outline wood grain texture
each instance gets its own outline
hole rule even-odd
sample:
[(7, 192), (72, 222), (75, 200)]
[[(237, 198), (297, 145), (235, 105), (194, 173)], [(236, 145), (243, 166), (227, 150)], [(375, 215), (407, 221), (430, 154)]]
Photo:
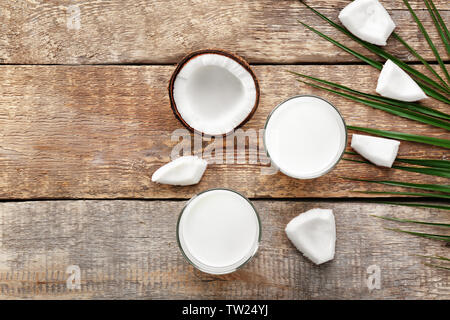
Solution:
[[(295, 0), (190, 0), (82, 1), (0, 0), (0, 64), (38, 64), (29, 66), (0, 65), (0, 200), (0, 230), (0, 299), (176, 299), (359, 299), (372, 298), (395, 299), (450, 299), (448, 272), (424, 266), (417, 254), (448, 256), (448, 247), (442, 243), (387, 231), (383, 227), (401, 227), (417, 231), (444, 232), (448, 230), (405, 225), (379, 220), (368, 215), (375, 214), (440, 222), (448, 220), (446, 213), (434, 210), (387, 206), (334, 200), (302, 201), (300, 197), (358, 197), (354, 190), (386, 190), (386, 186), (375, 186), (343, 180), (341, 176), (389, 179), (423, 183), (449, 183), (445, 179), (341, 161), (334, 171), (317, 180), (299, 181), (280, 174), (267, 175), (267, 164), (249, 163), (252, 157), (267, 163), (263, 151), (253, 147), (243, 155), (224, 149), (223, 164), (211, 163), (200, 184), (192, 187), (159, 186), (151, 182), (151, 174), (168, 160), (179, 138), (171, 139), (172, 132), (184, 129), (172, 114), (166, 88), (173, 67), (187, 52), (208, 47), (218, 47), (238, 53), (254, 64), (288, 64), (284, 66), (258, 65), (254, 70), (260, 81), (262, 95), (259, 109), (243, 129), (258, 132), (272, 108), (288, 97), (298, 94), (316, 94), (326, 98), (340, 109), (348, 124), (450, 138), (445, 131), (403, 119), (297, 84), (285, 69), (306, 73), (339, 82), (363, 91), (374, 92), (378, 73), (368, 66), (348, 65), (288, 65), (299, 63), (352, 63), (358, 61), (298, 25), (298, 18), (362, 52), (366, 52), (326, 25)], [(176, 242), (176, 220), (185, 201), (154, 200), (158, 198), (187, 199), (200, 191), (216, 187), (232, 188), (252, 198), (293, 198), (289, 200), (253, 200), (261, 216), (263, 228), (261, 247), (256, 257), (241, 270), (230, 275), (217, 277), (201, 273), (184, 261)], [(295, 249), (284, 234), (284, 226), (296, 215), (314, 207), (333, 208), (336, 217), (337, 239), (336, 259), (321, 266), (315, 266)], [(433, 54), (400, 0), (381, 0), (397, 24), (397, 31), (428, 60), (435, 61)], [(402, 142), (399, 156), (449, 159), (449, 150)], [(308, 3), (336, 21), (338, 13), (350, 0), (309, 0)], [(409, 0), (445, 58), (443, 48), (422, 0)], [(370, 291), (366, 285), (367, 269), (371, 264), (381, 267), (382, 289)], [(66, 268), (72, 264), (81, 267), (81, 290), (68, 290)], [(408, 61), (416, 60), (391, 38), (386, 49)], [(7, 201), (13, 199), (56, 199), (60, 198), (91, 199), (135, 198), (130, 200)], [(450, 17), (449, 0), (434, 0), (446, 22)], [(81, 12), (79, 29), (70, 17), (78, 8)], [(203, 142), (202, 146), (194, 146), (192, 151), (211, 150), (211, 142)], [(428, 100), (427, 104), (448, 113), (448, 107)], [(112, 66), (107, 64), (159, 64), (152, 66)], [(209, 154), (204, 156), (212, 163), (217, 155)], [(236, 157), (237, 163), (225, 163), (228, 157)], [(67, 65), (100, 64), (106, 66), (71, 66)]]
[[(213, 276), (197, 271), (184, 260), (178, 248), (176, 240), (176, 219), (185, 201), (44, 201), (0, 203), (0, 299), (54, 299), (122, 299), (126, 298), (153, 299), (200, 299), (361, 299), (371, 298), (394, 299), (450, 299), (448, 272), (426, 266), (416, 254), (445, 255), (448, 250), (441, 242), (395, 233), (382, 227), (398, 227), (398, 223), (384, 221), (368, 216), (372, 214), (445, 222), (446, 212), (360, 203), (281, 201), (253, 201), (262, 219), (262, 239), (260, 249), (253, 260), (237, 272), (223, 276)], [(295, 215), (315, 207), (332, 208), (336, 217), (337, 235), (336, 255), (334, 260), (319, 266), (314, 265), (297, 251), (285, 236), (284, 227)], [(81, 270), (81, 290), (71, 290), (66, 288), (66, 267), (77, 264)], [(381, 289), (370, 291), (367, 287), (367, 267), (377, 265), (381, 272)], [(414, 226), (413, 230), (434, 230)]]
[[(75, 2), (78, 9), (70, 9), (74, 1), (12, 1), (2, 0), (0, 4), (0, 62), (7, 64), (58, 64), (177, 63), (187, 52), (210, 47), (222, 48), (242, 55), (252, 63), (345, 62), (358, 61), (353, 57), (341, 51), (299, 25), (298, 18), (347, 44), (354, 49), (359, 47), (319, 19), (296, 0), (273, 1), (265, 0), (210, 0), (206, 1), (192, 0), (188, 1), (144, 0), (126, 2), (119, 0), (104, 1), (88, 0)], [(402, 2), (390, 0), (383, 2), (398, 26), (397, 31), (428, 60), (436, 60)], [(309, 1), (308, 3), (336, 21), (338, 13), (349, 1)], [(421, 20), (429, 31), (435, 43), (441, 43), (422, 0), (413, 0), (412, 4)], [(417, 60), (392, 38), (386, 47), (401, 58), (412, 61)], [(445, 21), (450, 18), (448, 0), (435, 1)], [(72, 17), (80, 12), (80, 24), (74, 23)]]
[[(151, 183), (151, 176), (158, 167), (170, 161), (173, 148), (179, 143), (180, 137), (176, 136), (171, 141), (172, 133), (177, 130), (187, 133), (171, 111), (166, 86), (173, 67), (164, 66), (2, 66), (0, 72), (0, 199), (61, 198), (187, 198), (202, 190), (215, 187), (226, 187), (242, 191), (250, 197), (346, 197), (364, 196), (351, 191), (368, 189), (368, 185), (343, 180), (338, 177), (345, 176), (364, 178), (385, 178), (415, 182), (447, 183), (448, 179), (379, 168), (369, 165), (341, 161), (335, 170), (319, 179), (302, 181), (290, 178), (280, 173), (267, 175), (268, 166), (260, 163), (267, 160), (262, 151), (259, 163), (251, 164), (248, 157), (257, 155), (256, 147), (247, 149), (247, 155), (238, 155), (234, 163), (226, 163), (227, 157), (235, 158), (235, 150), (224, 150), (222, 158), (207, 152), (213, 145), (205, 141), (204, 155), (211, 163), (199, 185), (189, 187), (176, 187)], [(420, 134), (443, 138), (450, 138), (445, 130), (403, 119), (378, 110), (299, 85), (292, 76), (278, 66), (258, 66), (253, 69), (260, 81), (262, 95), (259, 108), (242, 130), (256, 133), (262, 128), (269, 113), (280, 101), (297, 94), (315, 94), (323, 96), (339, 108), (348, 124)], [(376, 85), (377, 72), (369, 66), (288, 66), (289, 69), (335, 80), (372, 93)], [(449, 150), (413, 143), (402, 142), (399, 155), (403, 157), (448, 158)], [(373, 186), (372, 190), (386, 190), (385, 186)], [(446, 106), (432, 105), (444, 111)], [(201, 149), (192, 147), (196, 153)], [(223, 159), (220, 165), (216, 159)]]

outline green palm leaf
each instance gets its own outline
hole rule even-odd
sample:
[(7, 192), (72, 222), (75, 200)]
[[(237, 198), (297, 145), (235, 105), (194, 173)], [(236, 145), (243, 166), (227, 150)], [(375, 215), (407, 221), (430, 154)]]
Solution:
[[(346, 98), (392, 114), (448, 130), (450, 130), (450, 115), (422, 105), (417, 103), (408, 103), (358, 91), (336, 83), (293, 72), (296, 76), (326, 85), (326, 87), (298, 79), (297, 80), (310, 86), (330, 92)], [(381, 48), (360, 39), (341, 26), (335, 23), (319, 12), (301, 1), (307, 7), (322, 19), (341, 32), (379, 57), (391, 60), (418, 80), (418, 84), (427, 95), (450, 105), (450, 100), (445, 96), (450, 94), (450, 87), (422, 56), (417, 52), (402, 38), (394, 31), (393, 36), (420, 61), (437, 78), (437, 82)], [(450, 199), (450, 185), (412, 183), (396, 181), (344, 178), (355, 181), (361, 181), (438, 192), (442, 193), (408, 192), (373, 191), (353, 191), (368, 194), (401, 195)], [(450, 161), (429, 159), (400, 159), (396, 161), (415, 165), (419, 165), (423, 167), (394, 165), (393, 168), (408, 171), (450, 178)], [(389, 138), (423, 143), (450, 149), (450, 140), (397, 132), (351, 126), (347, 126), (348, 129), (365, 132)], [(339, 42), (306, 24), (300, 21), (303, 26), (345, 51), (375, 68), (381, 71), (383, 64), (351, 49)], [(448, 30), (442, 18), (431, 0), (424, 0), (438, 32), (448, 52), (450, 39)], [(448, 81), (450, 81), (450, 77), (437, 49), (407, 0), (403, 0), (418, 26), (427, 41)], [(450, 236), (397, 229), (385, 228), (391, 230), (425, 238), (450, 242)], [(418, 224), (439, 227), (450, 227), (450, 224), (387, 217), (383, 216), (374, 217), (397, 222)], [(450, 206), (424, 203), (380, 202), (387, 204), (402, 205), (437, 209), (450, 210)], [(450, 270), (450, 267), (426, 264), (435, 267)], [(367, 163), (369, 162), (349, 159), (344, 160)], [(449, 261), (445, 257), (441, 260)]]
[(419, 165), (428, 167), (441, 168), (446, 169), (450, 169), (450, 161), (446, 160), (423, 159), (413, 159), (397, 158), (396, 161), (410, 164)]
[(439, 269), (450, 270), (450, 267), (447, 267), (434, 264), (426, 263), (423, 264), (430, 267), (438, 268)]
[(377, 203), (393, 205), (406, 206), (415, 207), (419, 207), (428, 208), (446, 210), (450, 210), (450, 206), (440, 205), (429, 204), (423, 203), (417, 203), (397, 202), (388, 202), (382, 201), (378, 202), (378, 201), (374, 203)]
[(287, 71), (299, 77), (310, 79), (323, 84), (349, 92), (368, 98), (374, 100), (379, 101), (396, 106), (408, 109), (409, 110), (426, 114), (443, 119), (450, 120), (450, 115), (433, 109), (428, 107), (423, 106), (417, 103), (409, 103), (393, 99), (371, 94), (361, 92), (350, 88), (340, 84), (325, 80), (306, 75), (291, 71)]
[[(358, 58), (381, 71), (383, 65), (380, 63), (363, 55), (363, 54), (357, 52), (334, 40), (315, 29), (311, 27), (300, 21), (297, 21), (304, 26), (325, 39)], [(450, 105), (450, 100), (441, 94), (429, 87), (421, 83), (417, 83), (424, 91), (427, 95), (445, 103)], [(417, 77), (423, 79), (429, 79), (429, 81), (434, 82), (434, 81), (417, 71), (408, 65), (404, 63), (405, 67), (402, 69), (407, 69), (414, 74), (418, 73)], [(439, 87), (438, 89), (449, 95), (445, 88), (436, 83)], [(403, 63), (403, 62), (395, 58), (393, 61), (396, 60), (400, 62), (398, 64)]]
[(446, 199), (450, 199), (450, 195), (446, 195), (433, 193), (424, 193), (408, 192), (404, 192), (384, 191), (353, 191), (351, 192), (366, 194), (371, 194), (398, 195), (412, 196), (421, 197), (428, 197)]
[[(396, 162), (400, 162), (417, 165), (429, 167), (446, 169), (450, 169), (450, 161), (448, 160), (425, 159), (418, 159), (400, 158), (396, 158), (395, 160)], [(359, 155), (358, 153), (354, 152), (346, 151), (345, 154), (354, 155)]]
[(392, 35), (395, 38), (406, 48), (418, 59), (422, 62), (422, 63), (447, 89), (450, 89), (446, 82), (442, 79), (442, 78), (431, 66), (421, 55), (410, 46), (409, 45), (402, 37), (395, 32), (393, 32)]
[(397, 107), (368, 100), (359, 98), (353, 95), (348, 94), (344, 93), (331, 89), (308, 82), (301, 80), (297, 79), (297, 81), (304, 83), (310, 86), (334, 93), (335, 94), (342, 96), (354, 101), (359, 102), (371, 107), (382, 110), (395, 115), (427, 124), (448, 130), (450, 130), (450, 123), (446, 121), (440, 120), (432, 117), (407, 110)]
[(405, 233), (417, 236), (431, 239), (443, 241), (450, 242), (450, 236), (444, 235), (432, 234), (417, 232), (410, 231), (393, 228), (385, 228), (385, 229), (394, 231), (399, 232)]
[(447, 89), (443, 87), (418, 71), (384, 50), (375, 45), (369, 43), (355, 36), (343, 27), (337, 24), (318, 11), (304, 3), (303, 0), (299, 1), (322, 19), (338, 30), (346, 35), (356, 42), (363, 46), (372, 52), (383, 58), (392, 60), (403, 69), (413, 74), (419, 78), (423, 81), (427, 82), (431, 85), (440, 90), (449, 94), (448, 85)]
[(450, 170), (448, 170), (440, 168), (439, 169), (433, 168), (426, 168), (403, 166), (394, 165), (392, 168), (399, 169), (405, 171), (413, 172), (418, 173), (443, 177), (448, 178), (450, 178)]
[[(404, 3), (407, 7), (412, 16), (429, 45), (439, 64), (448, 81), (450, 81), (450, 76), (437, 50), (427, 32), (425, 29), (407, 0), (403, 0)], [(431, 15), (434, 19), (434, 16), (430, 10)], [(429, 4), (425, 1), (425, 2), (428, 8)]]
[(420, 255), (416, 255), (416, 256), (424, 258), (433, 259), (444, 261), (446, 261), (450, 262), (450, 259), (445, 257), (439, 256), (434, 256)]
[(347, 126), (348, 129), (374, 134), (376, 135), (400, 140), (416, 142), (432, 145), (438, 146), (450, 149), (450, 140), (418, 135), (398, 132), (381, 130), (374, 129), (355, 126)]
[[(412, 74), (419, 79), (438, 90), (449, 95), (450, 91), (425, 75), (379, 47), (364, 41), (355, 36), (341, 26), (335, 23), (319, 12), (300, 0), (300, 2), (329, 24), (372, 52), (385, 59), (390, 59), (391, 60), (404, 70)], [(381, 70), (382, 65), (374, 60), (371, 59), (346, 47), (340, 43), (325, 35), (319, 31), (311, 27), (300, 21), (299, 22), (305, 27), (344, 50), (352, 54), (358, 58)], [(421, 83), (418, 83), (428, 95), (446, 103), (450, 105), (450, 100), (429, 87)], [(370, 64), (367, 60), (371, 60)], [(377, 67), (378, 64), (381, 67)]]
[(414, 188), (423, 190), (434, 191), (439, 192), (450, 193), (450, 185), (430, 184), (424, 184), (410, 183), (397, 181), (379, 180), (360, 179), (344, 177), (344, 179), (355, 181), (365, 182), (396, 186), (404, 187), (409, 188)]
[[(450, 41), (450, 33), (446, 25), (439, 12), (435, 6), (432, 0), (429, 0), (429, 4), (430, 4), (436, 17), (443, 32), (444, 38), (446, 38), (448, 44)], [(447, 48), (447, 52), (450, 56), (450, 52), (448, 46)]]
[(431, 7), (431, 4), (426, 0), (424, 0), (424, 2), (427, 7), (427, 9), (432, 19), (437, 31), (439, 34), (448, 54), (450, 54), (450, 46), (449, 41), (443, 31), (437, 17), (435, 13)]
[(402, 219), (390, 217), (373, 215), (371, 216), (385, 220), (399, 222), (404, 223), (408, 223), (426, 225), (431, 226), (446, 227), (450, 227), (450, 224), (440, 223), (435, 223), (423, 221), (412, 220), (406, 219)]
[[(446, 262), (450, 262), (450, 259), (445, 257), (439, 256), (432, 256), (422, 255), (418, 255), (416, 256), (420, 257), (433, 260), (438, 260)], [(450, 267), (449, 267), (442, 265), (431, 264), (429, 263), (423, 263), (427, 266), (446, 270), (450, 270)]]
[(380, 70), (382, 69), (383, 64), (382, 64), (355, 51), (336, 41), (315, 29), (304, 23), (299, 20), (298, 21), (299, 23), (310, 30), (327, 40), (340, 48), (372, 66)]
[[(401, 166), (394, 165), (392, 168), (401, 170), (406, 171), (418, 173), (429, 175), (437, 176), (441, 177), (450, 178), (450, 170), (448, 170), (440, 168), (431, 168), (409, 167)], [(371, 164), (369, 161), (358, 160), (346, 158), (342, 158), (342, 160), (360, 163)]]

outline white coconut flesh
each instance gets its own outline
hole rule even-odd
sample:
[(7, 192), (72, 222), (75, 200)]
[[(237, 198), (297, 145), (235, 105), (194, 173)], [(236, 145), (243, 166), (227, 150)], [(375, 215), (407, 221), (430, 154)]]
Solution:
[(335, 251), (336, 234), (335, 219), (331, 209), (322, 209), (316, 208), (303, 213), (291, 220), (288, 224), (285, 229), (287, 236), (297, 249), (313, 262), (316, 264), (320, 264), (334, 259)]
[(380, 2), (376, 0), (355, 0), (345, 7), (338, 16), (343, 25), (353, 34), (359, 38), (373, 44), (384, 46), (389, 36), (395, 28), (395, 24), (388, 13)]
[(173, 90), (174, 101), (178, 112), (182, 119), (193, 129), (208, 135), (221, 135), (231, 132), (247, 118), (255, 106), (257, 95), (257, 91), (255, 81), (249, 71), (245, 69), (242, 65), (233, 59), (220, 54), (208, 53), (199, 55), (187, 61), (183, 66), (176, 77)]
[(376, 90), (376, 92), (385, 97), (407, 102), (412, 102), (427, 98), (427, 96), (415, 81), (403, 70), (393, 62), (391, 60), (387, 60), (384, 65), (378, 79)]
[(170, 162), (156, 170), (152, 176), (152, 181), (157, 183), (175, 185), (184, 186), (197, 184), (201, 179), (206, 169), (207, 165), (207, 161), (204, 160), (195, 156), (184, 156)]
[(396, 140), (382, 138), (356, 134), (353, 134), (352, 139), (351, 146), (355, 151), (368, 160), (376, 165), (386, 167), (391, 167), (397, 155), (400, 144), (400, 142)]

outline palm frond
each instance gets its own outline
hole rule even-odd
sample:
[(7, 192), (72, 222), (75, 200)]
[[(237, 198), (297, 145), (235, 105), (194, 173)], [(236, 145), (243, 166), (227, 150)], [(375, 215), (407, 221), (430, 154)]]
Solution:
[[(446, 178), (450, 178), (450, 170), (448, 170), (440, 168), (425, 168), (417, 167), (401, 166), (393, 165), (392, 168), (401, 170), (406, 171), (412, 172), (429, 175), (442, 177)], [(363, 160), (359, 160), (346, 158), (342, 158), (342, 160), (359, 163), (363, 163), (373, 165), (371, 162)]]
[(426, 263), (424, 263), (424, 265), (435, 268), (447, 270), (450, 270), (450, 267), (442, 266), (434, 264)]
[(450, 259), (445, 257), (439, 256), (434, 256), (420, 255), (416, 255), (416, 256), (424, 258), (433, 259), (444, 261), (446, 261), (450, 262)]
[(412, 235), (426, 238), (430, 239), (443, 241), (448, 242), (450, 242), (450, 236), (444, 235), (432, 234), (426, 233), (416, 232), (394, 228), (386, 228), (384, 229), (389, 230), (397, 232), (406, 233)]
[(449, 264), (445, 265), (445, 263), (446, 263), (450, 262), (450, 259), (445, 257), (439, 256), (418, 255), (417, 255), (415, 256), (421, 257), (427, 259), (434, 260), (443, 261), (444, 264), (439, 265), (438, 264), (424, 263), (424, 265), (431, 267), (447, 270), (450, 270), (450, 267), (446, 266)]
[(397, 158), (396, 161), (399, 162), (417, 165), (436, 168), (449, 169), (450, 171), (450, 162), (449, 160), (445, 160), (425, 159), (413, 159), (401, 158)]
[[(449, 43), (450, 41), (450, 33), (446, 25), (439, 12), (435, 6), (432, 0), (429, 0), (429, 4), (430, 4), (442, 30), (445, 38), (447, 39), (447, 43)], [(450, 55), (450, 53), (448, 47), (447, 48), (447, 54)]]
[(393, 165), (392, 168), (396, 169), (400, 169), (400, 170), (412, 172), (424, 174), (438, 176), (446, 178), (450, 178), (450, 170), (448, 170), (440, 168), (439, 169), (435, 168), (423, 168), (417, 167), (403, 166)]
[[(428, 96), (450, 105), (449, 97), (450, 93), (450, 77), (446, 67), (430, 37), (407, 0), (403, 0), (414, 20), (425, 38), (446, 78), (447, 82), (431, 66), (427, 61), (400, 36), (396, 32), (392, 34), (406, 49), (414, 55), (437, 80), (436, 81), (379, 47), (362, 40), (355, 36), (342, 26), (334, 22), (316, 10), (299, 0), (303, 4), (320, 18), (378, 57), (391, 61), (415, 78), (418, 84)], [(359, 91), (340, 84), (299, 73), (290, 72), (298, 77), (303, 78), (297, 80), (308, 85), (395, 115), (444, 129), (450, 130), (450, 115), (418, 103), (409, 103)], [(419, 192), (365, 191), (352, 191), (367, 194), (427, 197), (450, 200), (450, 185), (414, 183), (386, 180), (378, 180), (347, 178), (343, 179), (430, 191), (433, 193)], [(450, 161), (430, 159), (406, 159), (398, 158), (397, 161), (411, 165), (407, 166), (394, 165), (393, 168), (406, 171), (450, 178)], [(450, 149), (450, 140), (412, 134), (352, 126), (346, 126), (351, 130), (360, 131), (384, 137), (407, 141), (418, 142)], [(350, 48), (310, 26), (300, 21), (298, 22), (306, 28), (343, 50), (375, 68), (381, 71), (383, 64)], [(449, 54), (450, 51), (450, 34), (444, 22), (432, 0), (423, 0), (435, 26)], [(373, 216), (382, 219), (397, 222), (449, 228), (450, 224), (437, 222), (431, 222), (382, 216)], [(392, 228), (385, 229), (430, 239), (450, 242), (450, 236), (446, 235), (418, 232)], [(377, 201), (379, 203), (446, 210), (450, 210), (450, 206), (438, 204)], [(426, 263), (430, 266), (450, 270), (447, 266)], [(345, 160), (363, 163), (371, 163), (366, 161), (342, 158)], [(450, 261), (450, 259), (439, 257), (429, 257), (444, 261)], [(305, 79), (314, 81), (314, 83), (305, 81)], [(350, 151), (346, 154), (355, 154)]]
[(355, 94), (374, 100), (379, 101), (385, 103), (389, 105), (393, 105), (398, 107), (405, 108), (412, 111), (421, 113), (447, 120), (450, 120), (450, 115), (436, 110), (422, 105), (417, 103), (409, 103), (393, 99), (371, 94), (366, 93), (358, 91), (337, 83), (318, 78), (295, 72), (287, 70), (292, 74), (296, 76), (316, 81), (317, 82), (325, 84), (331, 87), (336, 88)]
[(348, 180), (364, 182), (380, 184), (387, 185), (404, 187), (408, 188), (412, 188), (431, 191), (450, 193), (450, 185), (430, 184), (426, 184), (410, 183), (397, 181), (381, 180), (377, 180), (363, 179), (343, 177), (344, 179)]
[(291, 71), (287, 71), (299, 77), (310, 79), (320, 83), (349, 92), (365, 97), (392, 105), (408, 109), (412, 111), (426, 114), (443, 119), (450, 120), (450, 115), (436, 110), (422, 105), (417, 103), (410, 103), (404, 102), (397, 100), (376, 95), (366, 93), (358, 91), (342, 85), (329, 81), (299, 73)]
[[(421, 159), (401, 158), (397, 157), (394, 161), (399, 162), (406, 163), (416, 165), (428, 167), (447, 169), (450, 169), (450, 161), (448, 160), (426, 159)], [(359, 156), (359, 154), (355, 152), (347, 151), (343, 153), (350, 155), (355, 155)]]
[(398, 116), (430, 125), (448, 130), (450, 130), (450, 123), (439, 119), (415, 112), (414, 112), (397, 107), (384, 104), (377, 102), (359, 98), (353, 95), (348, 94), (331, 89), (298, 79), (296, 80), (300, 82), (316, 88), (324, 90), (363, 104)]
[(380, 70), (382, 69), (383, 65), (380, 63), (372, 59), (367, 57), (362, 54), (355, 51), (336, 41), (317, 30), (310, 26), (298, 20), (298, 22), (307, 28), (335, 45), (351, 54), (370, 65)]
[(424, 2), (427, 7), (427, 9), (432, 19), (436, 29), (438, 33), (439, 34), (448, 54), (450, 54), (450, 47), (449, 40), (444, 33), (443, 29), (442, 29), (437, 17), (436, 13), (433, 10), (429, 1), (425, 0), (424, 1)]
[(384, 191), (353, 191), (352, 192), (365, 194), (369, 194), (390, 195), (402, 195), (409, 196), (424, 197), (428, 197), (444, 199), (450, 199), (450, 195), (446, 195), (433, 193), (424, 193), (408, 192), (404, 192)]
[[(447, 79), (447, 81), (450, 81), (450, 76), (439, 54), (439, 53), (431, 39), (426, 30), (419, 19), (410, 5), (408, 0), (403, 0), (404, 3), (408, 9), (411, 15), (415, 21), (419, 28), (421, 32), (424, 36), (437, 60), (441, 68)], [(428, 8), (428, 4), (425, 0), (425, 2)], [(431, 14), (434, 19), (434, 15), (430, 12)]]
[[(446, 94), (450, 94), (449, 90), (425, 75), (379, 47), (364, 41), (355, 36), (341, 26), (335, 23), (319, 12), (302, 1), (302, 0), (299, 1), (326, 22), (352, 39), (370, 51), (387, 60), (391, 60), (404, 70), (408, 72), (424, 82), (424, 83), (418, 83), (422, 88), (426, 94), (436, 99), (444, 102), (450, 105), (450, 100), (441, 94), (435, 91), (436, 89)], [(311, 27), (300, 21), (299, 22), (305, 27), (344, 50), (367, 63), (381, 70), (382, 65), (376, 61), (365, 56), (353, 50), (346, 47), (337, 41), (325, 35), (319, 31)], [(429, 86), (433, 86), (433, 89)], [(427, 83), (427, 85), (423, 84)]]
[(442, 223), (434, 223), (430, 222), (413, 220), (407, 219), (402, 219), (384, 216), (371, 215), (371, 216), (385, 220), (397, 222), (406, 223), (419, 224), (423, 225), (432, 226), (443, 227), (450, 228), (450, 224)]
[(418, 203), (398, 202), (380, 201), (376, 201), (373, 203), (378, 203), (392, 205), (404, 206), (417, 207), (428, 208), (444, 210), (450, 210), (450, 206), (440, 205), (431, 204), (423, 203)]
[(392, 36), (395, 38), (412, 54), (420, 61), (422, 62), (422, 63), (427, 69), (430, 72), (442, 83), (442, 85), (448, 89), (450, 89), (446, 82), (444, 80), (431, 66), (423, 57), (406, 42), (400, 35), (393, 31)]
[(380, 130), (355, 126), (347, 126), (348, 129), (369, 133), (376, 135), (400, 140), (416, 142), (432, 145), (438, 146), (450, 149), (450, 140), (431, 137), (419, 135), (405, 133), (390, 131)]
[[(315, 33), (332, 43), (363, 61), (376, 68), (380, 71), (382, 68), (382, 64), (359, 53), (353, 50), (325, 35), (319, 31), (315, 29), (300, 21), (298, 22)], [(433, 89), (422, 83), (418, 83), (418, 84), (428, 96), (432, 97), (437, 100), (441, 101), (447, 104), (450, 104), (450, 100), (443, 95)], [(417, 71), (408, 65), (406, 63), (403, 69), (408, 69), (411, 73), (416, 74), (416, 77), (423, 79), (428, 79), (433, 82), (435, 82), (431, 79)], [(437, 84), (440, 88), (438, 89), (448, 94), (450, 94), (443, 87)], [(395, 59), (399, 61), (398, 65), (403, 62), (401, 60)], [(391, 60), (395, 62), (392, 58)]]

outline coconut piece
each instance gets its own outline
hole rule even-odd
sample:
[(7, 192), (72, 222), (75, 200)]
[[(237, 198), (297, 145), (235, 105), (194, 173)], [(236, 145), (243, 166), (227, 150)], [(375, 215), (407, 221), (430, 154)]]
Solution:
[(396, 26), (388, 13), (380, 2), (376, 0), (355, 0), (345, 7), (338, 16), (343, 25), (353, 34), (359, 38), (373, 44), (382, 46), (386, 45), (386, 41)]
[(391, 60), (387, 60), (384, 65), (379, 76), (376, 92), (385, 97), (407, 102), (417, 101), (428, 97), (427, 96), (414, 80), (403, 70), (393, 62)]
[(316, 264), (321, 264), (334, 258), (335, 250), (336, 233), (335, 220), (333, 213), (331, 209), (322, 209), (316, 208), (303, 213), (291, 220), (288, 224), (285, 229), (287, 236), (290, 240), (300, 252)]
[(196, 156), (184, 156), (170, 162), (156, 170), (152, 176), (152, 181), (157, 183), (175, 185), (184, 186), (197, 184), (201, 179), (206, 169), (208, 162)]
[(237, 127), (245, 123), (255, 111), (259, 102), (259, 86), (256, 77), (247, 63), (241, 58), (231, 53), (219, 50), (201, 50), (190, 54), (181, 61), (174, 72), (169, 84), (169, 93), (173, 111), (183, 124), (191, 130), (210, 136), (227, 134), (231, 132)]
[(399, 141), (395, 140), (377, 137), (355, 134), (353, 134), (352, 138), (351, 147), (362, 156), (368, 160), (376, 165), (386, 167), (391, 167), (397, 155), (400, 143)]

